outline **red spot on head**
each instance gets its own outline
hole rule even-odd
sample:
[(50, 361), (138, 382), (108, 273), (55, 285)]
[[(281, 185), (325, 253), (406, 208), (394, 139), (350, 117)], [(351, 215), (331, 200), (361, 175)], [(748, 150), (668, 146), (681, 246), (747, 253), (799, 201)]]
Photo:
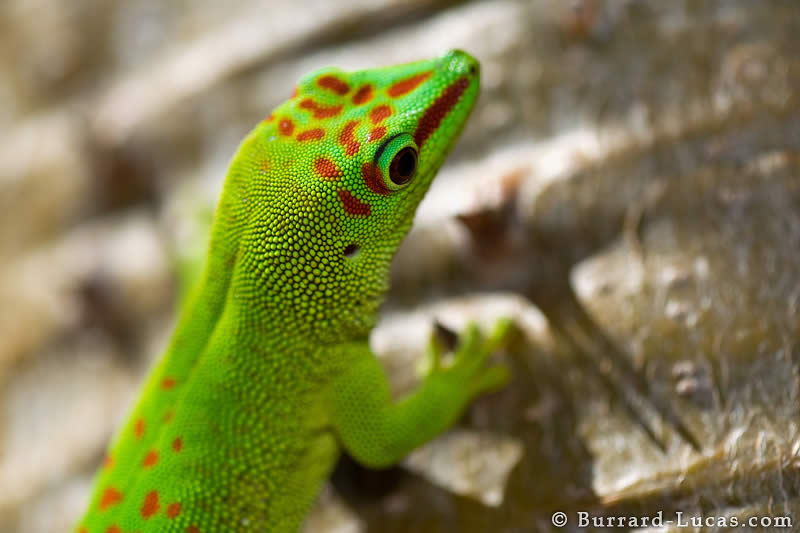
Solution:
[(170, 410), (165, 413), (163, 420), (166, 424), (167, 423), (171, 422), (174, 418), (174, 411)]
[(122, 533), (122, 531), (118, 525), (112, 525), (107, 528), (106, 533)]
[(371, 162), (367, 162), (362, 165), (362, 178), (370, 190), (377, 194), (383, 195), (387, 195), (391, 193), (391, 189), (387, 188), (381, 176), (380, 168)]
[(123, 496), (122, 493), (113, 487), (106, 488), (101, 497), (99, 504), (99, 509), (102, 511), (120, 502)]
[(278, 125), (278, 129), (279, 133), (283, 135), (288, 136), (292, 135), (294, 129), (294, 125), (292, 121), (288, 118), (284, 118), (279, 121)]
[(157, 491), (150, 491), (146, 495), (142, 506), (140, 510), (141, 516), (146, 520), (157, 514), (160, 509), (159, 496)]
[(336, 163), (329, 159), (324, 157), (320, 157), (315, 162), (315, 171), (320, 177), (326, 180), (336, 180), (342, 177), (343, 173), (336, 164)]
[(339, 143), (345, 147), (347, 156), (352, 156), (359, 152), (361, 146), (354, 136), (354, 131), (359, 122), (356, 120), (350, 120), (342, 130), (339, 136)]
[(313, 140), (318, 140), (324, 137), (324, 130), (320, 128), (316, 128), (307, 130), (297, 135), (297, 140), (301, 142)]
[(432, 71), (427, 71), (397, 82), (392, 85), (388, 88), (387, 93), (390, 97), (395, 98), (407, 94), (415, 89), (432, 75)]
[(167, 377), (161, 381), (161, 388), (166, 390), (171, 388), (175, 386), (176, 382), (175, 378)]
[(379, 105), (370, 111), (370, 118), (373, 124), (378, 124), (390, 116), (391, 116), (392, 112), (391, 108), (387, 105)]
[(139, 439), (144, 435), (145, 429), (145, 424), (144, 419), (140, 418), (135, 421), (134, 427), (134, 434), (137, 439)]
[(168, 518), (173, 519), (179, 515), (181, 510), (181, 505), (179, 502), (175, 502), (168, 505), (167, 507), (166, 514)]
[(292, 91), (291, 96), (290, 98), (294, 98), (298, 96), (299, 94), (299, 88), (296, 86), (295, 86)]
[(306, 98), (300, 102), (299, 107), (311, 111), (314, 118), (321, 119), (332, 117), (337, 115), (341, 112), (343, 107), (342, 105), (330, 106), (324, 106), (315, 102), (311, 98)]
[(270, 122), (274, 120), (274, 118), (275, 118), (273, 113), (270, 113), (266, 118), (265, 116), (264, 122)]
[(154, 450), (150, 450), (146, 455), (143, 460), (142, 465), (143, 468), (149, 468), (153, 466), (157, 463), (158, 459), (158, 453)]
[(345, 95), (350, 89), (349, 85), (342, 80), (332, 75), (324, 75), (317, 80), (317, 84), (321, 87), (332, 91), (340, 95)]
[(372, 99), (374, 95), (373, 87), (369, 83), (359, 88), (352, 98), (353, 104), (358, 105), (362, 105), (366, 103)]
[(194, 525), (187, 526), (186, 533), (200, 533), (199, 529)]
[(262, 161), (260, 165), (260, 169), (262, 173), (267, 174), (270, 168), (269, 161), (265, 160), (263, 161)]
[(414, 140), (420, 150), (424, 143), (435, 131), (439, 126), (445, 117), (458, 102), (464, 92), (469, 86), (469, 81), (466, 77), (462, 77), (449, 86), (425, 111), (418, 125), (414, 135)]
[(182, 443), (182, 438), (180, 437), (176, 437), (178, 438), (175, 438), (172, 444), (172, 447), (175, 452), (180, 452), (182, 449), (183, 444)]
[(112, 468), (114, 463), (114, 461), (112, 455), (108, 454), (109, 455), (106, 455), (103, 461), (103, 468), (108, 469)]
[(337, 192), (340, 200), (346, 212), (352, 216), (366, 217), (370, 215), (371, 211), (370, 205), (361, 201), (350, 193), (348, 190), (340, 189)]
[(384, 126), (378, 126), (371, 130), (368, 136), (368, 141), (371, 142), (378, 140), (384, 137), (387, 131)]
[(89, 533), (88, 529), (86, 527), (82, 527), (79, 529), (79, 533)]

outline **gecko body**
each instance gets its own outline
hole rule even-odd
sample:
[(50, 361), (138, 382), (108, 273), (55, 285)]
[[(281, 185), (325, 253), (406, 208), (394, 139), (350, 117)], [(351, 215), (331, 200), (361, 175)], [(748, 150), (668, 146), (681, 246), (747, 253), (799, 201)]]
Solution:
[(440, 57), (397, 66), (348, 73), (333, 69), (322, 69), (302, 79), (290, 100), (278, 107), (245, 138), (232, 160), (215, 216), (204, 273), (185, 308), (166, 352), (152, 371), (126, 423), (120, 428), (98, 473), (87, 512), (75, 528), (76, 533), (161, 533), (284, 532), (297, 531), (343, 446), (355, 459), (369, 466), (388, 466), (451, 426), (475, 396), (504, 384), (507, 370), (485, 362), (502, 335), (500, 329), (486, 339), (473, 327), (464, 332), (452, 366), (436, 365), (413, 393), (393, 401), (385, 376), (367, 344), (387, 286), (390, 262), (411, 224), (416, 209), (467, 120), (479, 91), (479, 63), (463, 51), (452, 51)]

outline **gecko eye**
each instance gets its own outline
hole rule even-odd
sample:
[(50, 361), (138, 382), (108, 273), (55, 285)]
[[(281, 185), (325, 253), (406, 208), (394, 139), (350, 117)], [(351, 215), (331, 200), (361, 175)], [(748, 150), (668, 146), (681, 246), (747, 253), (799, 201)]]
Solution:
[(398, 185), (403, 185), (409, 181), (414, 175), (417, 167), (417, 151), (412, 147), (406, 146), (397, 153), (392, 160), (390, 167), (389, 177), (394, 184)]
[(418, 150), (411, 135), (407, 133), (400, 133), (388, 139), (376, 152), (374, 164), (380, 171), (379, 175), (382, 177), (383, 185), (390, 190), (398, 190), (410, 182), (416, 174), (418, 163)]

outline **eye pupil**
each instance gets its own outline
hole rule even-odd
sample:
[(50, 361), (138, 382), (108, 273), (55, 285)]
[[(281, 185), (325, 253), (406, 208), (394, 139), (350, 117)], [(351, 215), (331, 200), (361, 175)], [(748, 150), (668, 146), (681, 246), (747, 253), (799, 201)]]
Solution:
[(416, 170), (417, 164), (417, 153), (412, 147), (405, 147), (397, 153), (391, 163), (389, 176), (393, 183), (400, 185), (407, 183), (413, 176)]

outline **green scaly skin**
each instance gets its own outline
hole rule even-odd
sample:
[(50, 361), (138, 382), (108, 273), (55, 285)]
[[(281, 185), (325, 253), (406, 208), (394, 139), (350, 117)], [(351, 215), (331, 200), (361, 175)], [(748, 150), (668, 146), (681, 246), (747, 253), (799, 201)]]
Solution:
[(465, 332), (451, 367), (435, 366), (414, 392), (397, 401), (391, 400), (387, 380), (366, 342), (387, 287), (390, 261), (410, 226), (417, 207), (469, 116), (479, 91), (479, 65), (465, 52), (453, 51), (439, 58), (391, 67), (348, 73), (326, 68), (304, 78), (293, 96), (246, 136), (231, 164), (214, 222), (205, 272), (186, 306), (166, 353), (152, 372), (130, 418), (117, 435), (97, 479), (87, 512), (74, 531), (82, 533), (158, 533), (284, 532), (297, 531), (339, 454), (340, 445), (365, 466), (388, 466), (450, 427), (475, 396), (505, 384), (507, 369), (487, 364), (487, 357), (505, 335), (506, 324), (484, 339), (473, 326)]

